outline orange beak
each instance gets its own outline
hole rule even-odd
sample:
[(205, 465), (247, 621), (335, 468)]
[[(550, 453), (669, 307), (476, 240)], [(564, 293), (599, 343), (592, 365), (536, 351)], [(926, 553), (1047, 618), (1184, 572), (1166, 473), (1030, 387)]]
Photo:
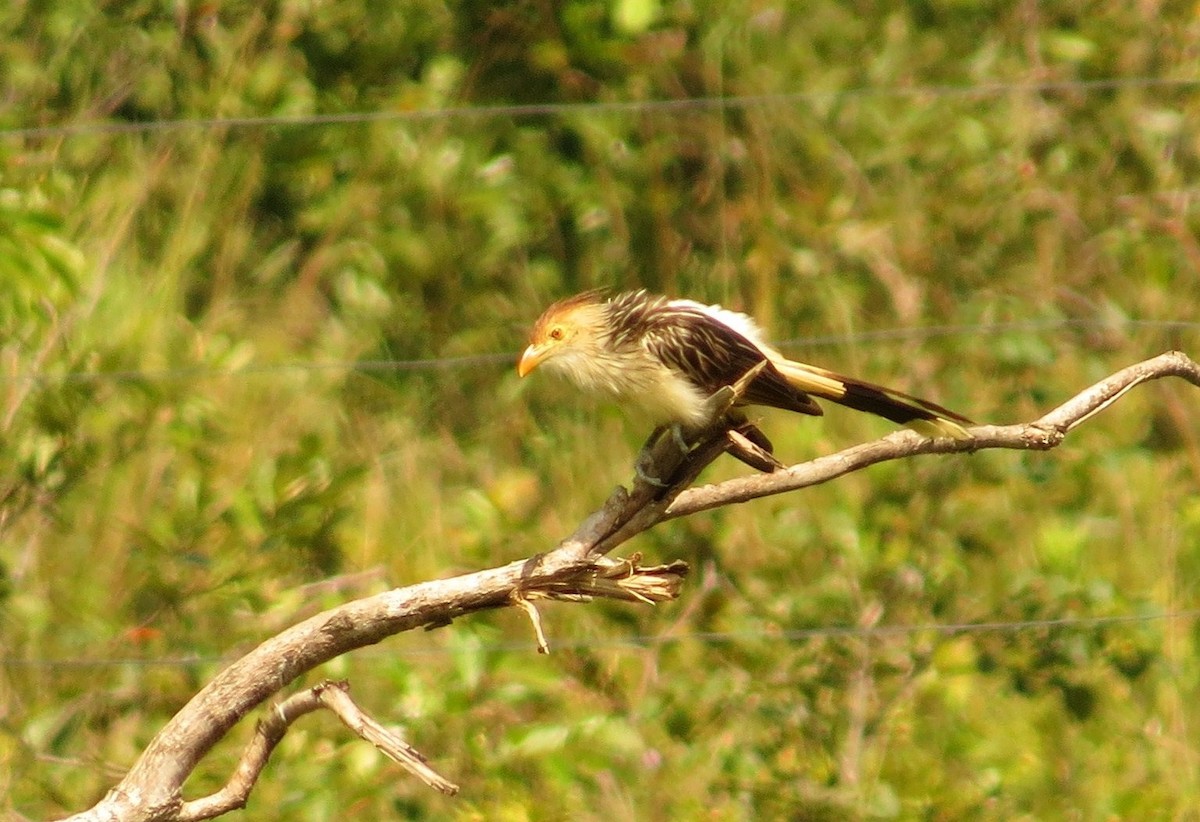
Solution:
[(519, 360), (517, 366), (517, 370), (519, 377), (524, 377), (530, 373), (544, 358), (546, 351), (531, 343), (525, 350)]

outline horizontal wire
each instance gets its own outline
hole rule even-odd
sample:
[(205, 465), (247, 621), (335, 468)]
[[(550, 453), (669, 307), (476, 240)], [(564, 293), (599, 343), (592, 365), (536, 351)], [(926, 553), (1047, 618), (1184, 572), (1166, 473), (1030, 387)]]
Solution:
[[(520, 352), (512, 351), (450, 357), (401, 360), (378, 359), (345, 361), (263, 363), (228, 369), (199, 366), (140, 370), (136, 369), (56, 374), (33, 372), (0, 382), (36, 382), (44, 384), (62, 384), (103, 381), (120, 382), (141, 382), (235, 377), (272, 374), (290, 371), (412, 372), (463, 369), (514, 363)], [(1141, 328), (1172, 331), (1200, 331), (1200, 321), (1119, 319), (1115, 320), (1055, 319), (990, 323), (891, 328), (795, 338), (777, 341), (776, 346), (783, 349), (822, 347), (869, 342), (921, 339), (972, 334), (1023, 333), (1072, 329), (1116, 330), (1122, 328)]]
[(72, 372), (60, 375), (29, 374), (23, 379), (41, 382), (79, 382), (100, 381), (127, 382), (216, 378), (295, 371), (326, 371), (349, 370), (364, 372), (427, 371), (475, 367), (516, 361), (518, 354), (514, 352), (439, 358), (426, 358), (407, 360), (365, 360), (310, 362), (261, 363), (229, 369), (220, 369), (197, 366), (148, 370), (122, 370), (91, 372)]
[(0, 137), (27, 138), (62, 137), (89, 134), (133, 134), (195, 129), (202, 130), (260, 128), (285, 128), (364, 124), (383, 122), (405, 123), (449, 119), (474, 119), (540, 117), (573, 114), (664, 112), (740, 108), (852, 97), (987, 97), (1016, 92), (1091, 92), (1141, 88), (1192, 88), (1200, 86), (1200, 78), (1177, 78), (1141, 76), (1070, 80), (999, 82), (962, 85), (928, 85), (876, 87), (872, 86), (830, 91), (804, 91), (728, 96), (707, 96), (639, 101), (607, 101), (454, 107), (387, 111), (369, 111), (326, 114), (163, 119), (139, 122), (93, 121), (52, 125), (0, 128)]
[(1031, 332), (1063, 329), (1104, 330), (1115, 330), (1125, 327), (1161, 330), (1192, 331), (1200, 330), (1200, 322), (1183, 320), (1099, 319), (1082, 319), (1062, 318), (1045, 320), (1026, 320), (980, 324), (956, 324), (871, 330), (784, 340), (776, 344), (781, 347), (825, 346), (846, 343), (854, 343), (915, 338), (931, 338), (976, 333), (991, 333)]
[[(713, 644), (758, 640), (798, 642), (803, 640), (848, 638), (868, 640), (931, 633), (946, 636), (988, 633), (1015, 633), (1053, 629), (1085, 630), (1162, 621), (1181, 621), (1200, 617), (1200, 608), (1167, 612), (1098, 616), (1063, 617), (1029, 620), (863, 626), (831, 626), (796, 629), (669, 633), (660, 635), (642, 634), (599, 640), (552, 641), (554, 650), (584, 650), (620, 647), (655, 647), (691, 641)], [(204, 656), (189, 655), (174, 657), (147, 658), (135, 657), (104, 657), (24, 658), (0, 656), (0, 666), (15, 669), (57, 669), (129, 666), (140, 667), (178, 667), (230, 663), (239, 658), (235, 655)], [(459, 650), (449, 647), (430, 647), (410, 649), (376, 648), (353, 652), (358, 656), (416, 657), (453, 655)], [(531, 651), (534, 643), (513, 641), (472, 646), (471, 652), (504, 653)]]

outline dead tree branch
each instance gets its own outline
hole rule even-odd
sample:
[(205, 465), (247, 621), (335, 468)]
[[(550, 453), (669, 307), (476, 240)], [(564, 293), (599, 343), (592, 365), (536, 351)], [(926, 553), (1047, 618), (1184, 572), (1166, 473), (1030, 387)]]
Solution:
[(348, 683), (326, 681), (289, 697), (271, 708), (264, 719), (259, 721), (254, 738), (248, 746), (228, 783), (220, 790), (206, 797), (183, 803), (177, 815), (178, 820), (202, 820), (214, 818), (245, 806), (251, 791), (274, 749), (291, 725), (302, 716), (322, 708), (332, 711), (347, 727), (433, 788), (447, 795), (458, 793), (458, 787), (441, 776), (428, 765), (428, 760), (414, 748), (365, 713), (350, 697)]
[(663, 515), (663, 519), (677, 518), (720, 507), (817, 485), (878, 463), (925, 454), (971, 453), (986, 449), (1048, 450), (1059, 446), (1069, 432), (1110, 406), (1133, 388), (1145, 382), (1170, 377), (1178, 377), (1200, 387), (1200, 366), (1181, 352), (1168, 352), (1121, 370), (1079, 393), (1037, 420), (1005, 426), (983, 425), (971, 428), (972, 440), (927, 439), (909, 431), (897, 431), (879, 440), (856, 446), (772, 473), (749, 476), (682, 491)]
[[(421, 756), (351, 703), (344, 686), (326, 683), (283, 700), (263, 721), (226, 787), (206, 797), (184, 801), (180, 788), (197, 764), (235, 724), (307, 671), (335, 657), (405, 631), (442, 626), (475, 611), (519, 605), (532, 617), (542, 648), (547, 647), (534, 599), (586, 600), (598, 597), (655, 603), (677, 597), (687, 568), (682, 562), (643, 568), (636, 559), (614, 560), (605, 556), (621, 543), (665, 520), (818, 484), (880, 462), (918, 455), (970, 452), (991, 448), (1046, 450), (1058, 446), (1069, 432), (1143, 382), (1174, 376), (1200, 387), (1200, 366), (1180, 352), (1170, 352), (1125, 369), (1088, 388), (1039, 419), (1025, 424), (974, 427), (972, 440), (926, 439), (907, 431), (781, 470), (687, 490), (705, 467), (728, 449), (747, 457), (745, 443), (717, 423), (691, 435), (694, 445), (684, 452), (673, 436), (657, 436), (639, 460), (638, 479), (629, 491), (621, 487), (569, 537), (549, 552), (496, 568), (392, 590), (320, 613), (272, 637), (220, 673), (162, 728), (124, 778), (96, 806), (71, 818), (77, 820), (203, 820), (243, 806), (272, 750), (294, 720), (323, 706), (334, 711), (352, 728), (436, 789), (452, 794), (457, 788), (434, 772)], [(734, 385), (709, 399), (714, 420), (722, 420), (739, 391)]]

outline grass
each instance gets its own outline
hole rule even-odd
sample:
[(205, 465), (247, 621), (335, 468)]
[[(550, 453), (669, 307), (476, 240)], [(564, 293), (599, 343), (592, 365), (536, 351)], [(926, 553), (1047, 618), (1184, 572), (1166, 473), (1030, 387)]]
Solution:
[[(1196, 312), (1194, 89), (1138, 80), (1183, 77), (1195, 36), (1183, 18), (1108, 4), (1082, 17), (1064, 5), (1037, 12), (920, 7), (856, 14), (826, 3), (806, 11), (664, 6), (646, 30), (597, 29), (590, 6), (498, 36), (524, 19), (512, 10), (436, 9), (421, 27), (358, 9), (261, 10), (249, 23), (222, 9), (213, 28), (147, 11), (83, 17), (60, 3), (40, 23), (16, 9), (0, 13), (15, 78), (6, 124), (489, 105), (513, 101), (666, 100), (713, 94), (816, 94), (744, 105), (304, 126), (3, 138), (2, 403), (0, 498), (0, 808), (38, 818), (86, 808), (220, 662), (312, 610), (373, 590), (502, 563), (551, 546), (624, 480), (644, 430), (544, 379), (518, 380), (507, 362), (395, 373), (324, 367), (326, 363), (513, 353), (544, 302), (585, 286), (645, 286), (752, 310), (800, 358), (930, 396), (983, 422), (1028, 419), (1114, 369), (1174, 346), (1196, 353), (1197, 329), (1125, 322), (1191, 320)], [(909, 626), (1188, 612), (1196, 599), (1198, 434), (1190, 389), (1166, 384), (1141, 387), (1050, 454), (991, 454), (881, 466), (823, 487), (674, 522), (630, 545), (653, 559), (687, 558), (695, 573), (681, 601), (661, 608), (555, 605), (545, 614), (557, 654), (539, 658), (519, 614), (489, 614), (336, 661), (318, 675), (346, 676), (374, 715), (395, 723), (465, 789), (457, 801), (432, 796), (325, 718), (302, 724), (281, 746), (250, 802), (249, 818), (765, 818), (1184, 818), (1196, 812), (1194, 617), (955, 634), (921, 631), (873, 637), (795, 631), (872, 624)], [(770, 414), (765, 423), (781, 454), (796, 461), (886, 433), (887, 425), (831, 409), (821, 422)], [(237, 753), (236, 739), (205, 762), (188, 791), (219, 786)], [(706, 480), (742, 472), (732, 461), (712, 467)]]

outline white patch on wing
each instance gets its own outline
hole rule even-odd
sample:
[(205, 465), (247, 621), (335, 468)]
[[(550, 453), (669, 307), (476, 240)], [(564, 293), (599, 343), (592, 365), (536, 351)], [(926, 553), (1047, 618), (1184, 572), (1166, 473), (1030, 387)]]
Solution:
[(718, 305), (707, 305), (691, 300), (679, 299), (668, 302), (669, 306), (695, 310), (703, 313), (734, 330), (761, 350), (766, 357), (775, 362), (787, 360), (784, 356), (766, 342), (762, 331), (751, 317), (745, 314), (726, 309)]

